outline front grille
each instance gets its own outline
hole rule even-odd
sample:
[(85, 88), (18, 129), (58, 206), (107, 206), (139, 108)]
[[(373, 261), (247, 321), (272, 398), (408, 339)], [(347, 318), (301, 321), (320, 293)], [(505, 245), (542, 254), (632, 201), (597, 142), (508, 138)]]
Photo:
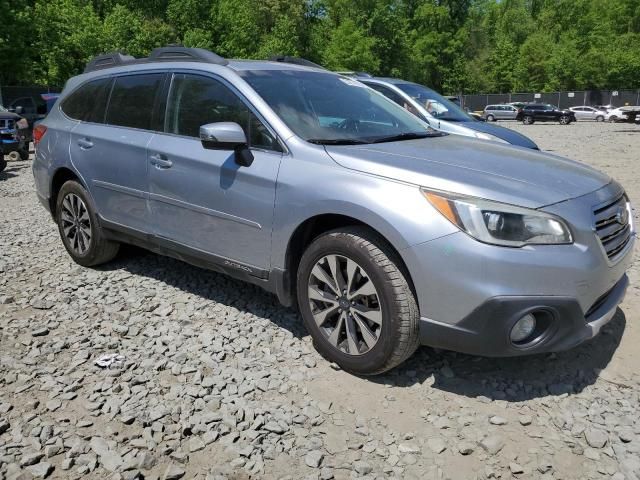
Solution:
[(594, 210), (594, 224), (595, 230), (606, 253), (608, 258), (611, 259), (621, 252), (629, 242), (631, 238), (631, 213), (628, 207), (628, 201), (625, 194), (614, 201), (604, 206)]

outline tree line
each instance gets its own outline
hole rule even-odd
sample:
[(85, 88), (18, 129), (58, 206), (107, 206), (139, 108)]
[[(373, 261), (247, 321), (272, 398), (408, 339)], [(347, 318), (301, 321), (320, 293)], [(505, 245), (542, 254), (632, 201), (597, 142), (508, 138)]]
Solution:
[(63, 85), (68, 78), (81, 72), (89, 59), (100, 52), (120, 51), (136, 56), (146, 56), (153, 47), (174, 44), (211, 49), (224, 57), (265, 59), (277, 53), (304, 57), (333, 70), (353, 70), (409, 79), (447, 93), (463, 93), (640, 88), (640, 1), (636, 0), (0, 0), (0, 85)]

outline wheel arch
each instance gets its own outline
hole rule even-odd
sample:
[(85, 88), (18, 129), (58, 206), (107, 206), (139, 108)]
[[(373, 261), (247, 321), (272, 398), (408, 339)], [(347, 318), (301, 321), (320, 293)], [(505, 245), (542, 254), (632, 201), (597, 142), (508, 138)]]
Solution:
[(392, 241), (377, 228), (359, 219), (345, 214), (330, 213), (317, 214), (302, 221), (294, 230), (287, 244), (285, 254), (285, 282), (284, 295), (279, 294), (281, 302), (289, 306), (294, 305), (296, 296), (296, 280), (300, 261), (304, 252), (314, 239), (326, 232), (341, 228), (352, 227), (361, 227), (367, 229), (382, 241), (394, 256), (409, 285), (415, 297), (415, 287), (409, 270), (399, 250), (393, 246)]
[(57, 198), (60, 191), (65, 182), (72, 180), (81, 184), (85, 190), (88, 190), (86, 185), (78, 174), (68, 167), (63, 166), (56, 169), (56, 170), (52, 177), (50, 188), (49, 205), (51, 214), (55, 220)]

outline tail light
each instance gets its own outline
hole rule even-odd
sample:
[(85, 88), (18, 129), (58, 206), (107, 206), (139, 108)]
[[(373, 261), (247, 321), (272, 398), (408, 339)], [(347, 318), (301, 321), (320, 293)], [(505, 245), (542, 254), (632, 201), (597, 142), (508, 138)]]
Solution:
[(47, 130), (47, 127), (41, 124), (39, 124), (34, 128), (33, 133), (33, 138), (34, 146), (37, 146), (40, 142), (44, 136)]

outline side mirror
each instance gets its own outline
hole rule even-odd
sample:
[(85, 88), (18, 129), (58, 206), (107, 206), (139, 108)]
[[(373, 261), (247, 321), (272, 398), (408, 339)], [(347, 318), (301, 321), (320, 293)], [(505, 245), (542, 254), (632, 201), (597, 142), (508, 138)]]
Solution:
[(22, 106), (19, 106), (15, 107), (15, 113), (18, 114), (22, 114), (23, 112), (23, 108)]
[(253, 155), (248, 147), (248, 142), (243, 129), (236, 122), (218, 122), (204, 125), (200, 127), (200, 139), (205, 149), (224, 150), (233, 150), (235, 155), (235, 161), (238, 165), (248, 167), (252, 164), (254, 159)]

